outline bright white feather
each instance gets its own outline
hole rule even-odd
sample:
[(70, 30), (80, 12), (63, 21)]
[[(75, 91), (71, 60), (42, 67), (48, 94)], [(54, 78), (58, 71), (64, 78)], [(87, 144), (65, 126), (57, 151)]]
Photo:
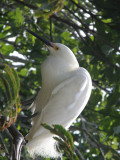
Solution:
[[(91, 78), (88, 72), (83, 68), (79, 67), (78, 63), (76, 59), (71, 50), (70, 50), (65, 46), (61, 44), (57, 44), (57, 45), (61, 50), (56, 53), (55, 57), (53, 52), (50, 47), (50, 51), (54, 55), (50, 55), (43, 65), (42, 75), (43, 81), (43, 85), (37, 97), (35, 102), (32, 105), (35, 111), (33, 112), (39, 112), (40, 114), (34, 118), (33, 119), (33, 125), (29, 133), (26, 138), (30, 141), (27, 144), (28, 152), (29, 150), (30, 155), (34, 157), (35, 154), (40, 155), (46, 157), (50, 157), (54, 158), (62, 155), (56, 150), (56, 144), (55, 146), (56, 141), (53, 139), (53, 135), (47, 130), (41, 126), (41, 123), (45, 123), (50, 125), (55, 124), (59, 124), (68, 129), (69, 127), (82, 111), (86, 105), (89, 99), (91, 92), (92, 85)], [(70, 52), (68, 53), (63, 53), (65, 52)], [(72, 56), (73, 58), (74, 56), (73, 61), (72, 60)], [(54, 71), (55, 72), (52, 71), (54, 67)], [(62, 52), (62, 54), (60, 53), (58, 52)], [(56, 69), (54, 66), (56, 65)], [(64, 67), (67, 66), (66, 68)]]

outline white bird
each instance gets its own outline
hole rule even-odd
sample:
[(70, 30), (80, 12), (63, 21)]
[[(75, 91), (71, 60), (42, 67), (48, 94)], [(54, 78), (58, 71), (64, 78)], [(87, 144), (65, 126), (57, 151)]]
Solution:
[(68, 129), (73, 122), (79, 115), (82, 111), (86, 105), (89, 99), (91, 92), (92, 84), (90, 75), (87, 70), (79, 66), (78, 62), (72, 51), (66, 46), (62, 44), (58, 43), (53, 43), (48, 41), (37, 35), (33, 32), (29, 30), (26, 30), (35, 36), (40, 39), (46, 44), (50, 54), (44, 62), (42, 63), (41, 68), (42, 82), (42, 86), (36, 98), (31, 107), (34, 113), (40, 113), (32, 119), (32, 127), (29, 133), (26, 137), (28, 141), (27, 146), (29, 152), (32, 157), (36, 155), (40, 155), (44, 157), (56, 158), (62, 155), (57, 151), (56, 146), (56, 142), (53, 138), (54, 135), (50, 133), (51, 132), (41, 126), (41, 123), (45, 123), (49, 125), (55, 124), (59, 124)]

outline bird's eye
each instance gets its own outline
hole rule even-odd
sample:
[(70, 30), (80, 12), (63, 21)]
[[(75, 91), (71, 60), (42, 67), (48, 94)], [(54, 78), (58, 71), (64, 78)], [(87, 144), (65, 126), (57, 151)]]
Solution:
[(51, 46), (56, 50), (60, 49), (58, 48), (60, 47), (56, 46), (53, 42), (50, 42)]
[(55, 45), (54, 49), (57, 50), (60, 48), (56, 46)]

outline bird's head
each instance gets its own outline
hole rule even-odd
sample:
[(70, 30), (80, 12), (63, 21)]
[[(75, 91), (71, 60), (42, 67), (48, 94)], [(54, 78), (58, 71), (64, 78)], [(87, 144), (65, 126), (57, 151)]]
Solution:
[(50, 46), (47, 46), (48, 50), (49, 50), (51, 55), (56, 56), (62, 57), (66, 58), (64, 57), (69, 58), (71, 55), (73, 59), (74, 56), (73, 53), (68, 47), (63, 44), (59, 43), (56, 43), (50, 42)]
[(50, 52), (50, 56), (51, 55), (55, 56), (60, 57), (66, 60), (67, 63), (67, 61), (71, 63), (75, 63), (78, 64), (78, 63), (72, 51), (66, 46), (60, 43), (54, 43), (49, 41), (45, 39), (39, 35), (28, 29), (26, 29), (26, 30), (37, 38), (41, 40), (47, 47)]
[(41, 66), (42, 80), (43, 80), (42, 83), (47, 84), (45, 83), (49, 83), (45, 81), (49, 79), (49, 80), (50, 86), (52, 82), (55, 86), (55, 84), (60, 83), (60, 81), (62, 81), (66, 78), (68, 78), (70, 72), (71, 72), (79, 68), (79, 65), (76, 58), (71, 50), (66, 46), (60, 43), (54, 43), (47, 40), (35, 33), (30, 30), (27, 29), (27, 31), (37, 38), (41, 40), (47, 47), (50, 52), (50, 54), (42, 64)]

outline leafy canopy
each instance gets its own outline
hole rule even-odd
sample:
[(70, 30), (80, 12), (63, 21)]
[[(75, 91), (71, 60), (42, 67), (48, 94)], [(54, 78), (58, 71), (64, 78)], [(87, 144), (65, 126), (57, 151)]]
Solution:
[[(74, 0), (64, 1), (48, 0), (44, 1), (34, 0), (29, 1), (15, 0), (1, 0), (0, 5), (0, 83), (0, 114), (5, 115), (14, 121), (16, 116), (22, 107), (22, 110), (20, 114), (30, 116), (30, 112), (24, 110), (26, 104), (30, 105), (41, 87), (41, 75), (40, 71), (42, 63), (48, 54), (48, 52), (43, 49), (43, 44), (30, 34), (26, 32), (25, 28), (28, 28), (39, 34), (45, 38), (54, 42), (59, 42), (68, 46), (75, 54), (81, 67), (83, 67), (87, 69), (91, 75), (93, 83), (93, 88), (91, 97), (81, 116), (79, 116), (70, 128), (70, 131), (73, 137), (74, 143), (78, 152), (74, 151), (81, 160), (88, 159), (96, 160), (103, 159), (107, 160), (112, 159), (119, 160), (120, 146), (120, 123), (119, 119), (120, 115), (120, 28), (119, 30), (120, 22), (120, 10), (119, 8), (120, 4), (119, 0), (98, 0), (100, 1), (92, 0), (80, 0), (82, 1)], [(17, 127), (24, 136), (28, 133), (30, 126), (30, 122), (24, 122), (18, 118), (16, 122)], [(4, 130), (2, 136), (10, 154), (11, 143)], [(1, 144), (0, 149), (1, 159), (5, 159), (6, 154), (7, 152)], [(20, 159), (27, 159), (26, 151), (24, 148)], [(69, 159), (68, 155), (66, 150), (63, 160)]]

